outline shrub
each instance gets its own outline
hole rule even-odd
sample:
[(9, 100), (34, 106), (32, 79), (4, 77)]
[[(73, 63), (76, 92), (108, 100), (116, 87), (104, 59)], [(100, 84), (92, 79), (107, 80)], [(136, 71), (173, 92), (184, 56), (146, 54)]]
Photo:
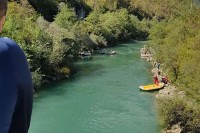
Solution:
[(42, 83), (42, 76), (43, 76), (38, 68), (36, 71), (32, 72), (32, 79), (35, 91), (36, 90), (37, 90), (41, 87)]
[(161, 126), (169, 128), (176, 124), (180, 124), (183, 133), (191, 132), (194, 133), (198, 130), (200, 129), (200, 112), (199, 107), (200, 107), (197, 103), (191, 102), (190, 102), (184, 98), (186, 97), (181, 97), (177, 95), (174, 96), (170, 98), (159, 98), (158, 101), (158, 110), (160, 117)]
[(74, 25), (75, 21), (76, 23), (77, 17), (74, 10), (71, 8), (66, 4), (61, 4), (60, 9), (59, 8), (60, 12), (56, 15), (55, 20), (56, 24), (58, 24), (58, 26), (62, 27), (60, 28), (70, 29), (71, 26)]
[(67, 67), (62, 67), (58, 69), (57, 68), (57, 73), (64, 76), (68, 76), (70, 73), (70, 69)]

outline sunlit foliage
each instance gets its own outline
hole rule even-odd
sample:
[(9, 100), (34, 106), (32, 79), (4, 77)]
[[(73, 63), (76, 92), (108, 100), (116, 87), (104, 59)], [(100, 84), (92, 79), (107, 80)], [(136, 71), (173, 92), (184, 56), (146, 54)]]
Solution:
[(199, 132), (200, 125), (199, 124), (200, 119), (198, 114), (200, 113), (198, 109), (200, 100), (200, 81), (199, 77), (200, 73), (200, 65), (199, 61), (200, 59), (198, 55), (200, 52), (200, 30), (199, 32), (200, 24), (200, 7), (191, 1), (183, 0), (181, 1), (177, 1), (169, 2), (166, 7), (171, 4), (174, 3), (174, 8), (169, 9), (164, 15), (165, 17), (158, 23), (150, 29), (150, 34), (149, 38), (150, 40), (150, 44), (156, 52), (156, 59), (163, 63), (163, 67), (165, 71), (170, 78), (170, 81), (178, 87), (179, 91), (183, 91), (185, 93), (186, 97), (178, 99), (177, 100), (178, 96), (175, 96), (170, 99), (164, 99), (159, 101), (159, 110), (161, 118), (164, 122), (165, 126), (171, 126), (174, 124), (180, 124), (183, 132)]

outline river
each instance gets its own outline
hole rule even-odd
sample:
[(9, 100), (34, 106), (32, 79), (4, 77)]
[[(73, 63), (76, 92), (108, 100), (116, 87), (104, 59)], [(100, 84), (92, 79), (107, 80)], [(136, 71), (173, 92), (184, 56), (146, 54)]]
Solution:
[(139, 50), (143, 46), (138, 43), (125, 43), (111, 49), (116, 50), (118, 54), (113, 56), (107, 55), (96, 55), (89, 59), (83, 59), (74, 64), (78, 71), (71, 79), (64, 80), (45, 86), (39, 94), (34, 100), (32, 119), (29, 133), (158, 133), (159, 129), (154, 101), (155, 101), (154, 93), (144, 92), (139, 90), (138, 86), (142, 84), (147, 84), (152, 83), (151, 74), (148, 70), (148, 63), (140, 58)]

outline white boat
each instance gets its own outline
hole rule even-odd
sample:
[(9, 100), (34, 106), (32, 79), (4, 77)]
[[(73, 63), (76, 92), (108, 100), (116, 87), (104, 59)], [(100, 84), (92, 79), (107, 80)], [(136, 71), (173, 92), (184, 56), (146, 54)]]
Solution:
[(153, 50), (151, 47), (143, 46), (145, 47), (141, 48), (140, 52), (141, 56), (141, 58), (147, 58), (153, 56), (154, 51)]
[(145, 57), (144, 58), (153, 56), (153, 54), (141, 54), (141, 57)]
[(84, 51), (79, 53), (81, 54), (79, 55), (86, 56), (91, 56), (91, 52), (89, 51)]
[(107, 54), (113, 55), (117, 54), (117, 52), (113, 50), (112, 50)]

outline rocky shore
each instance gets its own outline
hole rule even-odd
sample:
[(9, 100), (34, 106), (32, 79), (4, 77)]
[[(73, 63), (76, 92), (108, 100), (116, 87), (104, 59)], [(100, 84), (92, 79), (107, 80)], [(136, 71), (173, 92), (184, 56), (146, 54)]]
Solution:
[[(178, 91), (178, 90), (175, 86), (171, 85), (169, 85), (163, 88), (163, 89), (158, 91), (158, 93), (156, 95), (156, 99), (162, 99), (160, 98), (165, 99), (170, 99), (176, 96), (177, 96), (177, 93), (180, 97), (184, 97), (185, 95), (183, 91)], [(176, 124), (172, 126), (168, 128), (166, 128), (161, 130), (161, 133), (181, 133), (182, 129), (180, 125), (181, 124)]]
[[(157, 101), (159, 99), (172, 99), (178, 95), (178, 96), (183, 97), (185, 96), (185, 93), (183, 91), (179, 91), (175, 86), (170, 83), (168, 83), (163, 89), (159, 90), (157, 94), (156, 93), (156, 97)], [(162, 68), (158, 68), (154, 66), (157, 64), (157, 61), (152, 57), (153, 53), (151, 56), (147, 57), (146, 56), (146, 61), (148, 61), (152, 67), (152, 71), (150, 71), (154, 74), (157, 73), (155, 74), (162, 73), (161, 74), (161, 75), (159, 74), (158, 77), (158, 78), (160, 82), (163, 75), (167, 76), (164, 73)], [(161, 130), (161, 133), (181, 133), (182, 129), (180, 125), (181, 124), (176, 124), (174, 125), (173, 125), (167, 128)], [(145, 49), (147, 51), (151, 51), (153, 50), (148, 50), (145, 46), (140, 52)], [(142, 59), (142, 56), (141, 57)]]
[(179, 124), (177, 124), (173, 126), (169, 129), (164, 129), (160, 132), (163, 133), (181, 133), (182, 129)]
[(156, 98), (171, 98), (177, 95), (181, 96), (179, 97), (184, 97), (185, 95), (183, 91), (179, 91), (176, 87), (172, 85), (169, 85), (165, 87), (161, 90), (160, 89), (156, 95)]

